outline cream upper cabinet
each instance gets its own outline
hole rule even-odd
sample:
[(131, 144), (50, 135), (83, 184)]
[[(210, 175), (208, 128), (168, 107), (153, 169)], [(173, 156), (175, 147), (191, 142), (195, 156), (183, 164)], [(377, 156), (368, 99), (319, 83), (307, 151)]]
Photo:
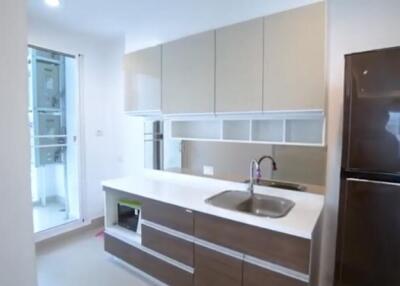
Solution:
[(325, 104), (324, 79), (325, 70), (324, 65), (325, 55), (324, 51), (325, 47), (325, 38), (324, 34), (325, 20), (324, 3), (318, 3), (265, 17), (264, 39), (265, 43), (264, 48), (264, 111), (275, 111), (273, 110), (323, 109)]
[(131, 53), (126, 55), (124, 59), (125, 85), (125, 111), (136, 113), (145, 113), (160, 112), (161, 108), (161, 46), (154, 47)]
[(254, 111), (258, 112), (262, 110), (263, 52), (263, 20), (261, 18), (219, 29), (216, 32), (216, 112), (241, 112)]
[(214, 94), (215, 74), (215, 31), (210, 31), (181, 39), (163, 45), (162, 60), (162, 83), (163, 113), (171, 114), (178, 113), (213, 113), (215, 98)]

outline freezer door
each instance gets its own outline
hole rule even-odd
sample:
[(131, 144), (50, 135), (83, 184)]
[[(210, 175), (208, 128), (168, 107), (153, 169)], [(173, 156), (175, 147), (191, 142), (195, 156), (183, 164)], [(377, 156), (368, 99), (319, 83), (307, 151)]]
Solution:
[(395, 184), (355, 179), (342, 179), (339, 216), (339, 226), (337, 246), (336, 271), (336, 286), (389, 286), (400, 285), (400, 213), (399, 209), (400, 203), (400, 184)]
[(144, 145), (144, 164), (146, 169), (161, 170), (163, 169), (163, 140), (145, 140)]
[(144, 164), (146, 169), (163, 170), (163, 122), (158, 120), (146, 120), (144, 123)]
[(342, 167), (347, 170), (386, 173), (400, 173), (400, 52), (400, 48), (387, 49), (350, 55), (346, 57), (346, 70), (344, 116), (343, 156)]

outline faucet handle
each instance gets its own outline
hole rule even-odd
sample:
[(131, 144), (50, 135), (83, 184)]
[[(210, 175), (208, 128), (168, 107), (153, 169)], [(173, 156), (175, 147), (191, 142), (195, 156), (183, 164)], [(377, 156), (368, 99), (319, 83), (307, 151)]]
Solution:
[(258, 183), (261, 178), (262, 178), (261, 169), (259, 166), (257, 166), (256, 171), (256, 177)]

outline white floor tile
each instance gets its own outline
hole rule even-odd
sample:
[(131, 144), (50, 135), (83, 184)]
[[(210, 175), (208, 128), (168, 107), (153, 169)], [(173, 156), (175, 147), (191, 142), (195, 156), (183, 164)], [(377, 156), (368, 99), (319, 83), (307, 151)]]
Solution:
[(155, 285), (135, 272), (128, 269), (117, 262), (108, 254), (104, 252), (104, 242), (102, 237), (95, 237), (97, 230), (92, 230), (67, 240), (46, 243), (37, 249), (37, 256), (38, 276), (39, 286), (110, 286), (121, 285), (144, 286)]

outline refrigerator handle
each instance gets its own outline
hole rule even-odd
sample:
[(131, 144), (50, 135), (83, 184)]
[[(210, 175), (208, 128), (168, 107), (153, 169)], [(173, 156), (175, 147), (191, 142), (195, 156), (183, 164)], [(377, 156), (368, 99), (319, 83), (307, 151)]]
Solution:
[(385, 181), (370, 180), (366, 179), (352, 178), (346, 178), (346, 181), (353, 182), (362, 182), (378, 184), (384, 185), (399, 186), (400, 188), (400, 183), (389, 182)]

